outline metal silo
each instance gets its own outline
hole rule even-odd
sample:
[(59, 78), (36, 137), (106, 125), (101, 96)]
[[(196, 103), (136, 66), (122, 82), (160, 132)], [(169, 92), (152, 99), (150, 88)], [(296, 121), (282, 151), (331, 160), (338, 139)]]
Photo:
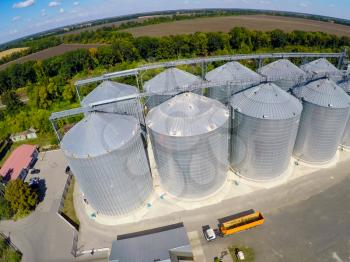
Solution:
[[(164, 102), (180, 92), (185, 91), (188, 86), (200, 84), (202, 81), (200, 77), (191, 74), (185, 71), (173, 67), (165, 70), (150, 80), (144, 83), (144, 88), (145, 92), (153, 94), (147, 99), (146, 104), (149, 109), (150, 109)], [(201, 94), (202, 90), (200, 89), (195, 92)]]
[(315, 60), (300, 66), (300, 68), (306, 72), (309, 78), (313, 78), (313, 79), (327, 76), (328, 77), (335, 82), (337, 82), (341, 80), (342, 79), (342, 75), (341, 71), (337, 69), (334, 65), (324, 58), (320, 58), (320, 59)]
[(199, 95), (192, 93), (183, 93), (152, 109), (146, 117), (146, 123), (149, 133), (156, 163), (162, 186), (171, 194), (178, 197), (189, 198), (198, 198), (206, 196), (218, 190), (225, 181), (227, 176), (228, 166), (228, 136), (229, 114), (228, 109), (218, 101)]
[[(86, 106), (92, 103), (110, 99), (114, 98), (118, 98), (132, 95), (139, 94), (139, 92), (137, 88), (133, 86), (116, 82), (110, 81), (104, 81), (99, 85), (91, 92), (81, 101), (81, 105)], [(115, 113), (132, 115), (139, 119), (140, 123), (144, 124), (144, 119), (143, 108), (139, 100), (140, 99), (135, 99), (114, 103), (103, 108), (103, 112), (111, 112)]]
[(223, 103), (227, 103), (232, 94), (236, 93), (244, 89), (254, 85), (259, 84), (263, 80), (262, 76), (253, 71), (237, 62), (229, 62), (207, 73), (205, 77), (207, 80), (213, 84), (217, 83), (217, 86), (211, 87), (209, 89), (209, 97), (218, 100)]
[(264, 66), (257, 70), (257, 72), (266, 77), (268, 81), (274, 83), (284, 90), (288, 90), (298, 84), (303, 83), (306, 79), (306, 73), (287, 59), (281, 59), (276, 61), (275, 61)]
[[(341, 141), (341, 147), (342, 145), (345, 149), (350, 150), (350, 116), (349, 116), (344, 132)], [(339, 85), (349, 96), (350, 94), (350, 79), (344, 81), (337, 85)]]
[(132, 116), (107, 113), (91, 113), (73, 127), (64, 137), (61, 143), (61, 147), (65, 155), (82, 191), (92, 207), (98, 212), (105, 215), (122, 215), (134, 210), (141, 206), (146, 201), (152, 190), (152, 181), (148, 162), (144, 147), (140, 133), (140, 127), (137, 120)]
[(248, 89), (233, 96), (230, 101), (232, 109), (233, 118), (231, 140), (231, 166), (243, 176), (249, 179), (256, 180), (266, 180), (275, 178), (282, 174), (287, 169), (290, 162), (299, 124), (302, 107), (301, 103), (296, 98), (272, 83), (265, 83)]
[(332, 160), (335, 155), (340, 142), (348, 118), (350, 103), (350, 98), (343, 90), (332, 81), (327, 79), (321, 79), (310, 83), (304, 86), (294, 89), (293, 93), (303, 101), (303, 110), (296, 142), (293, 153), (296, 158), (308, 163), (319, 164), (326, 163)]

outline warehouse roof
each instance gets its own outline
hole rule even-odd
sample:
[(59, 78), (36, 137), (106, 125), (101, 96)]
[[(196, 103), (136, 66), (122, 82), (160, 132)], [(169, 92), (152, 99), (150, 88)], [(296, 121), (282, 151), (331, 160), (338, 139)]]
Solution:
[(286, 119), (294, 117), (301, 114), (302, 106), (300, 102), (294, 97), (285, 91), (284, 91), (276, 85), (272, 83), (265, 83), (251, 88), (237, 94), (232, 97), (230, 101), (231, 106), (236, 110), (241, 113), (252, 117), (266, 119), (275, 120)]
[(189, 247), (189, 242), (186, 231), (182, 223), (177, 224), (130, 234), (118, 236), (117, 240), (112, 243), (111, 253), (108, 261), (136, 262), (134, 261), (143, 262), (147, 262), (169, 260), (171, 250), (181, 247)]
[(146, 123), (151, 130), (163, 135), (174, 136), (192, 136), (207, 133), (222, 126), (228, 120), (229, 114), (228, 110), (224, 105), (217, 101), (203, 96), (188, 92), (176, 96), (156, 107), (151, 110), (147, 116)]
[(314, 81), (304, 86), (294, 89), (293, 92), (296, 96), (308, 102), (321, 106), (325, 107), (340, 108), (350, 108), (350, 98), (343, 89), (336, 84), (332, 80), (326, 79), (319, 79), (321, 80)]
[(138, 89), (136, 87), (129, 85), (115, 82), (111, 81), (104, 81), (99, 85), (82, 100), (81, 104), (86, 106), (92, 103), (109, 99), (121, 97), (139, 93)]
[(286, 59), (282, 59), (275, 61), (264, 66), (257, 70), (259, 73), (265, 76), (271, 81), (283, 79), (283, 80), (304, 79), (306, 76), (305, 72), (288, 60)]
[(198, 84), (202, 81), (200, 77), (191, 74), (185, 71), (175, 68), (168, 68), (144, 84), (144, 89), (146, 92), (158, 94), (171, 94), (185, 90), (182, 88), (192, 85)]
[(83, 158), (101, 155), (120, 148), (124, 146), (129, 141), (134, 137), (139, 127), (138, 121), (132, 116), (107, 113), (100, 113), (95, 112), (88, 115), (68, 131), (61, 142), (61, 147), (67, 154), (77, 158)]
[(3, 165), (0, 170), (0, 175), (3, 177), (8, 177), (12, 180), (16, 180), (19, 176), (21, 173), (23, 169), (28, 168), (33, 159), (34, 155), (36, 151), (36, 147), (37, 146), (24, 144), (15, 149), (8, 158)]
[(242, 82), (258, 82), (262, 81), (262, 76), (248, 68), (237, 62), (229, 62), (227, 63), (214, 69), (206, 74), (205, 78), (209, 81), (222, 81), (227, 82), (225, 81)]

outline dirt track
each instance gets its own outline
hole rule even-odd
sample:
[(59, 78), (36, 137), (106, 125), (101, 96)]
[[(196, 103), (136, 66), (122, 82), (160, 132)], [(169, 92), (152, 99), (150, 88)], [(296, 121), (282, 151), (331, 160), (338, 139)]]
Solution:
[(160, 36), (180, 34), (190, 34), (198, 31), (207, 32), (215, 32), (219, 31), (226, 32), (230, 31), (234, 26), (240, 26), (256, 30), (268, 31), (276, 29), (280, 29), (289, 32), (294, 30), (313, 31), (320, 31), (333, 34), (340, 36), (350, 36), (350, 26), (341, 25), (330, 22), (324, 22), (312, 20), (297, 18), (277, 16), (259, 15), (243, 15), (241, 16), (215, 17), (207, 18), (201, 18), (190, 20), (185, 20), (168, 23), (126, 29), (125, 31), (132, 33), (135, 36)]

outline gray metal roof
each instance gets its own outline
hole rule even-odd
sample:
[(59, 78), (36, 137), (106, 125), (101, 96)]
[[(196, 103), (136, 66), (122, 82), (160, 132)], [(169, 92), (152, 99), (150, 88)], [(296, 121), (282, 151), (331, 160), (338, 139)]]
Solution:
[(273, 79), (271, 80), (284, 79), (299, 79), (304, 77), (305, 79), (306, 75), (305, 72), (288, 60), (286, 59), (282, 59), (275, 61), (264, 66), (257, 70), (257, 72), (269, 78), (268, 79), (268, 80)]
[(319, 79), (321, 80), (314, 81), (304, 86), (299, 87), (294, 89), (293, 92), (296, 96), (303, 99), (303, 100), (313, 104), (325, 107), (338, 108), (346, 108), (350, 107), (350, 98), (343, 89), (336, 84), (332, 80), (326, 79)]
[(181, 247), (189, 246), (189, 242), (185, 228), (177, 224), (168, 228), (167, 227), (139, 232), (133, 234), (122, 236), (113, 242), (109, 259), (109, 261), (130, 262), (152, 262), (158, 260), (160, 261), (170, 259), (170, 250)]
[(274, 120), (278, 120), (291, 118), (301, 114), (302, 106), (300, 102), (294, 97), (288, 93), (284, 91), (276, 85), (272, 83), (265, 83), (251, 88), (237, 94), (232, 97), (230, 101), (231, 106), (236, 110), (246, 115), (256, 118), (260, 118)]
[(194, 75), (182, 70), (175, 68), (168, 68), (150, 80), (144, 83), (144, 89), (146, 92), (158, 94), (172, 94), (183, 90), (183, 87), (199, 83), (202, 81), (200, 77)]
[(347, 80), (340, 83), (337, 84), (347, 93), (350, 93), (350, 79)]
[(121, 97), (139, 93), (138, 89), (136, 87), (129, 85), (111, 81), (104, 81), (99, 85), (82, 100), (81, 104), (86, 106), (92, 103), (105, 100), (108, 99)]
[(229, 111), (224, 105), (217, 101), (194, 93), (184, 93), (174, 97), (151, 110), (146, 117), (146, 123), (149, 128), (158, 133), (170, 136), (191, 136), (208, 133), (220, 127), (226, 123), (229, 116)]
[(316, 60), (315, 60), (300, 66), (301, 69), (308, 73), (312, 73), (321, 74), (329, 73), (335, 75), (341, 75), (341, 71), (339, 70), (331, 63), (326, 59), (325, 58), (321, 58)]
[(107, 113), (91, 113), (69, 130), (61, 142), (61, 148), (66, 154), (71, 155), (76, 158), (84, 158), (102, 155), (122, 147), (134, 137), (139, 127), (138, 121), (132, 116)]
[(227, 63), (214, 69), (206, 74), (205, 78), (209, 81), (232, 81), (236, 82), (243, 81), (247, 82), (250, 81), (260, 82), (262, 80), (262, 76), (258, 74), (250, 69), (237, 62), (229, 62)]

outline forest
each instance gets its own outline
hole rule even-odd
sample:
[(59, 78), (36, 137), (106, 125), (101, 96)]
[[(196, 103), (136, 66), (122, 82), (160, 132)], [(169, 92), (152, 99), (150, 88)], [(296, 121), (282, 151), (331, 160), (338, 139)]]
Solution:
[[(22, 131), (32, 127), (38, 130), (39, 135), (52, 137), (51, 143), (56, 143), (49, 119), (51, 112), (79, 106), (75, 92), (74, 81), (83, 78), (117, 70), (132, 68), (139, 65), (151, 62), (223, 54), (274, 52), (339, 52), (350, 45), (350, 37), (340, 37), (320, 32), (311, 32), (295, 31), (288, 33), (278, 30), (267, 32), (248, 30), (237, 26), (228, 33), (197, 33), (189, 35), (181, 35), (161, 37), (133, 37), (131, 34), (108, 28), (95, 31), (63, 36), (65, 42), (85, 42), (90, 43), (101, 42), (109, 45), (87, 50), (80, 49), (41, 61), (33, 61), (12, 65), (0, 72), (0, 92), (2, 104), (6, 105), (6, 109), (0, 111), (0, 141), (12, 133)], [(132, 79), (120, 79), (120, 81), (127, 81), (132, 84)], [(30, 98), (27, 102), (22, 102), (24, 97)], [(60, 121), (60, 126), (64, 125), (66, 121)]]

